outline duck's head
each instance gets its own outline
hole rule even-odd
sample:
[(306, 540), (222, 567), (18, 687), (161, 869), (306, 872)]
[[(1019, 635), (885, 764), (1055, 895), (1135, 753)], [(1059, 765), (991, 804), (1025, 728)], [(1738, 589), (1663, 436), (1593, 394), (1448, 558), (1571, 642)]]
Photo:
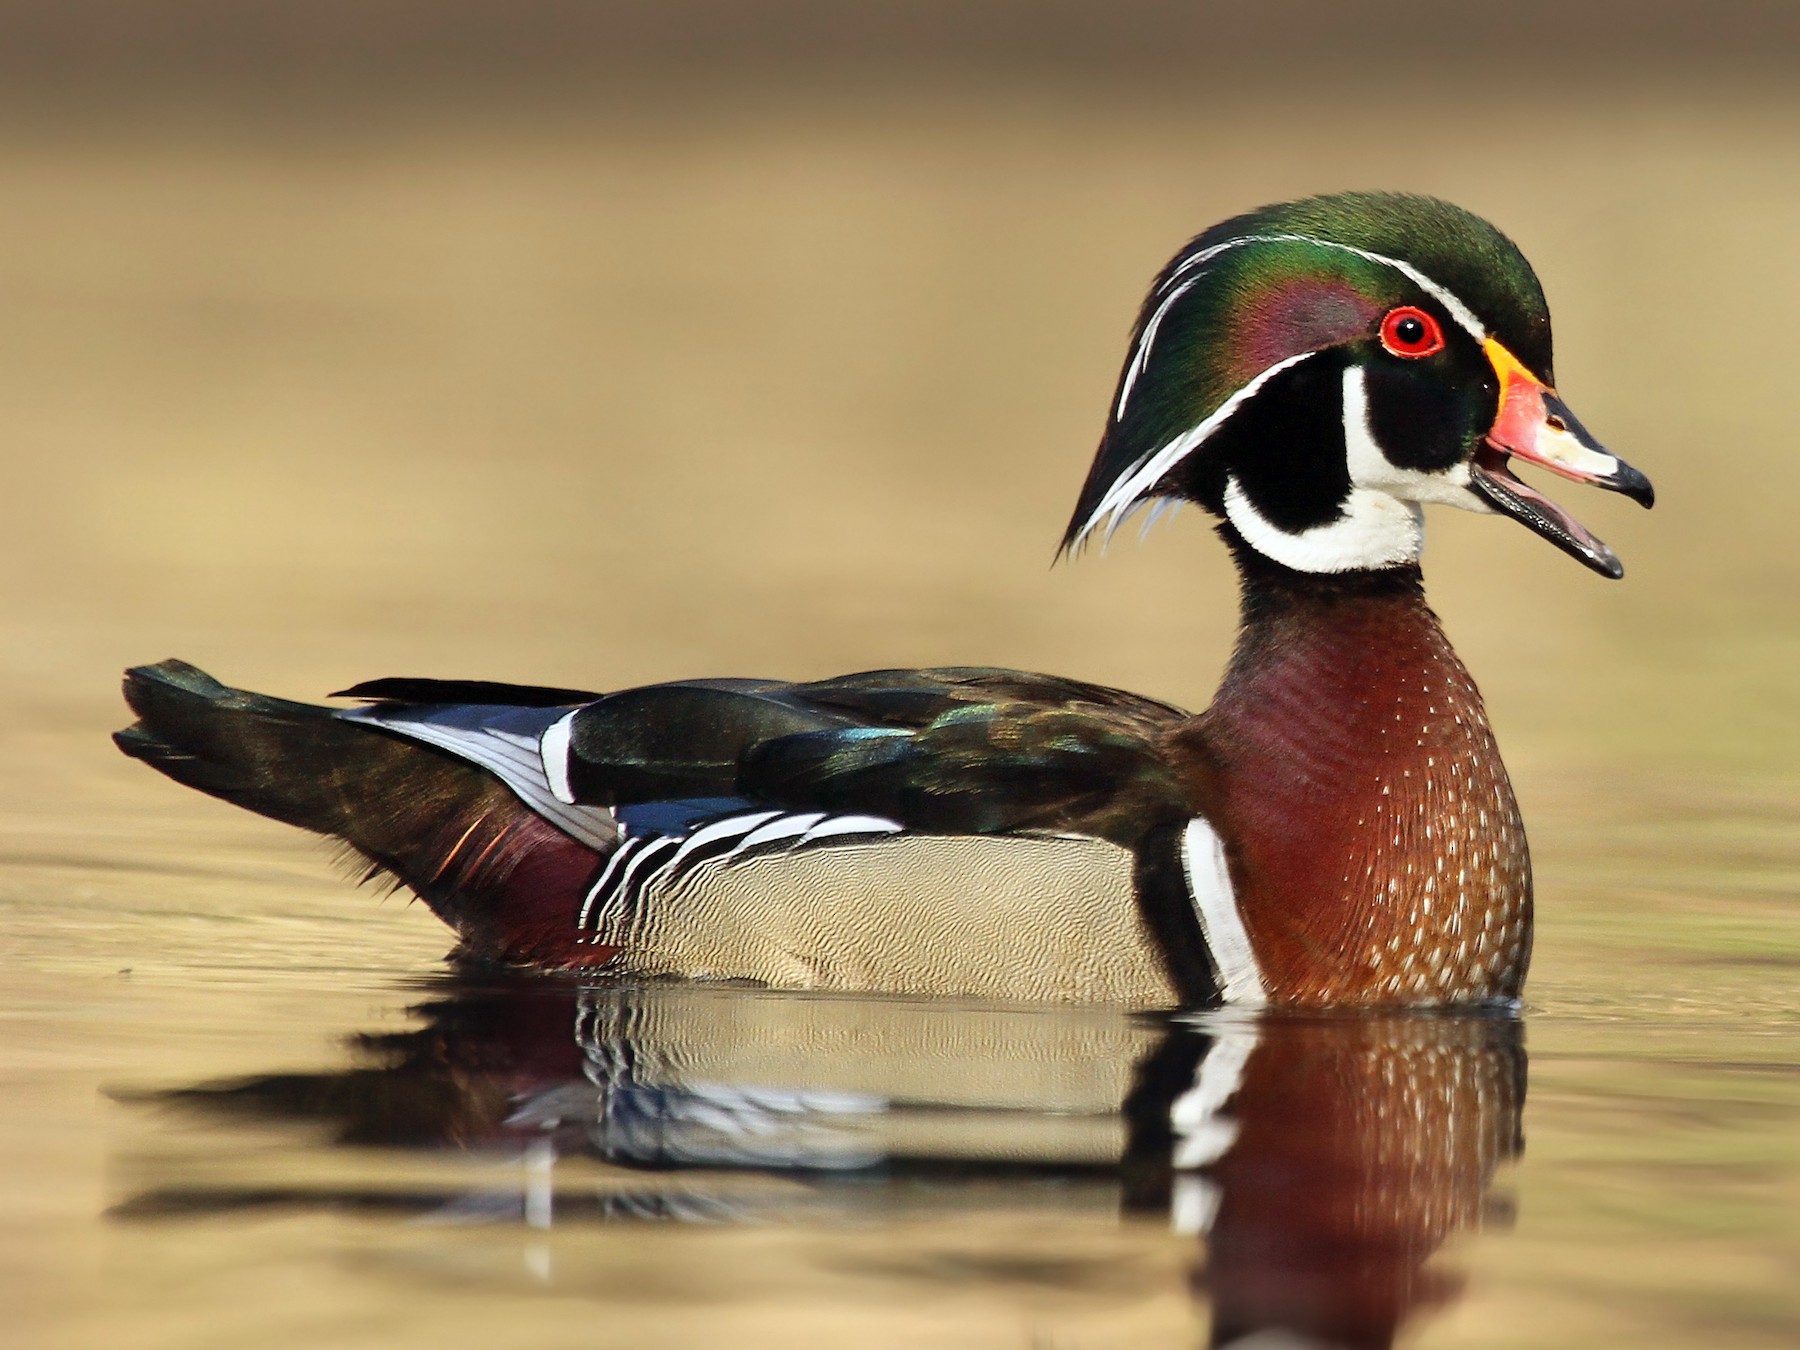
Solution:
[(1432, 502), (1511, 516), (1602, 574), (1617, 578), (1624, 570), (1613, 552), (1568, 513), (1512, 475), (1511, 456), (1652, 505), (1649, 479), (1597, 444), (1554, 391), (1549, 312), (1535, 274), (1513, 243), (1484, 221), (1441, 200), (1402, 194), (1350, 193), (1272, 206), (1223, 222), (1191, 242), (1163, 270), (1143, 307), (1101, 444), (1064, 543), (1065, 550), (1110, 533), (1137, 508), (1192, 500), (1225, 520), (1247, 546), (1296, 571), (1333, 573), (1416, 562), (1422, 543), (1421, 507)]

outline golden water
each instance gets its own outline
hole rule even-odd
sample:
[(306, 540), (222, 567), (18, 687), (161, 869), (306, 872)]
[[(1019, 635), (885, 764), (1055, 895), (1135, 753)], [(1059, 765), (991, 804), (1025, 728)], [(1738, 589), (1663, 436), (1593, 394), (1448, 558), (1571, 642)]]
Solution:
[[(421, 907), (352, 890), (308, 840), (174, 788), (111, 752), (120, 666), (180, 654), (232, 682), (302, 698), (385, 673), (607, 686), (705, 673), (811, 676), (882, 665), (993, 663), (1052, 670), (1203, 704), (1229, 641), (1232, 588), (1221, 553), (1192, 513), (1107, 557), (1049, 570), (1144, 281), (1186, 235), (1243, 206), (1326, 187), (1383, 185), (1438, 192), (1497, 219), (1537, 263), (1557, 312), (1560, 385), (1588, 425), (1657, 482), (1658, 510), (1556, 488), (1627, 560), (1628, 580), (1608, 585), (1505, 521), (1437, 518), (1427, 565), (1434, 601), (1487, 694), (1533, 835), (1541, 921), (1522, 1039), (1530, 1070), (1522, 1157), (1425, 1158), (1446, 1133), (1329, 1136), (1320, 1154), (1370, 1167), (1367, 1217), (1438, 1199), (1455, 1220), (1409, 1228), (1404, 1324), (1427, 1345), (1791, 1345), (1800, 1334), (1800, 749), (1792, 315), (1800, 310), (1798, 118), (1780, 87), (1522, 100), (1500, 125), (1447, 119), (1392, 135), (1378, 108), (1324, 101), (1248, 109), (1194, 92), (876, 89), (376, 120), (319, 134), (195, 118), (11, 127), (0, 143), (0, 371), (8, 484), (0, 496), (5, 780), (0, 785), (0, 1341), (31, 1346), (577, 1345), (1190, 1346), (1248, 1276), (1191, 1232), (1195, 1203), (1119, 1108), (1159, 1029), (1121, 1019), (666, 991), (665, 1041), (702, 1058), (709, 1086), (851, 1092), (856, 1172), (716, 1165), (646, 1172), (567, 1129), (596, 1099), (562, 1009), (531, 1064), (462, 1024), (484, 1004), (440, 975), (445, 936)], [(554, 1090), (570, 1115), (538, 1139), (506, 1111)], [(437, 1057), (382, 1048), (349, 1039), (415, 1030), (439, 1036)], [(1445, 1097), (1501, 1130), (1505, 1102)], [(1225, 1177), (1224, 1222), (1249, 1183)]]

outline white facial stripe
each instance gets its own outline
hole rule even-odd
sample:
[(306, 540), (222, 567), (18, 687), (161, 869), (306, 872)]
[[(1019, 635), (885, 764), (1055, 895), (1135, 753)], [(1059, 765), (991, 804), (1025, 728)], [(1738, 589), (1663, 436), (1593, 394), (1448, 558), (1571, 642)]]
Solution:
[(1145, 324), (1132, 353), (1115, 407), (1113, 422), (1120, 420), (1137, 379), (1141, 376), (1161, 323), (1168, 310), (1201, 278), (1190, 274), (1227, 250), (1257, 243), (1298, 242), (1341, 251), (1396, 269), (1443, 305), (1452, 318), (1480, 344), (1489, 336), (1483, 325), (1457, 296), (1407, 262), (1356, 247), (1301, 234), (1246, 235), (1214, 244), (1184, 260), (1159, 289), (1168, 292)]
[(1251, 237), (1226, 241), (1209, 247), (1184, 260), (1158, 289), (1167, 292), (1145, 324), (1132, 353), (1115, 406), (1113, 419), (1115, 423), (1121, 418), (1136, 381), (1142, 373), (1164, 317), (1172, 306), (1201, 278), (1197, 275), (1188, 275), (1226, 250), (1253, 241)]
[(1207, 418), (1154, 451), (1116, 481), (1077, 533), (1071, 545), (1072, 550), (1080, 547), (1103, 519), (1109, 519), (1106, 536), (1108, 540), (1140, 498), (1151, 491), (1179, 462), (1200, 445), (1246, 401), (1255, 395), (1270, 378), (1316, 354), (1305, 352), (1285, 359), (1265, 369), (1228, 398)]
[(1479, 345), (1488, 338), (1487, 330), (1465, 304), (1448, 289), (1405, 261), (1350, 246), (1303, 236), (1292, 236), (1297, 240), (1303, 240), (1325, 247), (1340, 249), (1373, 262), (1390, 266), (1406, 276), (1440, 303), (1450, 315)]
[(1369, 261), (1394, 268), (1442, 304), (1454, 320), (1478, 342), (1484, 342), (1488, 336), (1487, 331), (1469, 308), (1451, 291), (1406, 261), (1335, 241), (1297, 233), (1243, 236), (1214, 245), (1186, 262), (1176, 275), (1180, 275), (1193, 265), (1202, 264), (1228, 249), (1256, 243), (1295, 242), (1346, 252)]
[(1475, 511), (1486, 510), (1486, 504), (1470, 488), (1470, 465), (1464, 460), (1443, 471), (1431, 472), (1397, 466), (1388, 459), (1375, 440), (1369, 421), (1366, 370), (1353, 366), (1346, 369), (1343, 381), (1343, 422), (1347, 462), (1352, 483), (1355, 487), (1383, 492), (1407, 502), (1444, 504)]
[[(1146, 323), (1139, 337), (1122, 381), (1113, 416), (1115, 423), (1123, 416), (1125, 407), (1136, 381), (1142, 372), (1153, 347), (1159, 327), (1169, 309), (1201, 279), (1194, 275), (1174, 289), (1158, 306)], [(1212, 248), (1204, 253), (1206, 257), (1212, 256), (1217, 250)]]

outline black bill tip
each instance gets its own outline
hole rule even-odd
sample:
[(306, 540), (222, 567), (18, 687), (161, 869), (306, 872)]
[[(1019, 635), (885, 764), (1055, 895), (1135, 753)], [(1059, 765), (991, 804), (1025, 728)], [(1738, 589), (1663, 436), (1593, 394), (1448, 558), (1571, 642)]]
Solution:
[(1628, 497), (1646, 509), (1653, 507), (1655, 502), (1655, 489), (1646, 475), (1620, 460), (1618, 471), (1611, 480), (1603, 480), (1602, 485)]

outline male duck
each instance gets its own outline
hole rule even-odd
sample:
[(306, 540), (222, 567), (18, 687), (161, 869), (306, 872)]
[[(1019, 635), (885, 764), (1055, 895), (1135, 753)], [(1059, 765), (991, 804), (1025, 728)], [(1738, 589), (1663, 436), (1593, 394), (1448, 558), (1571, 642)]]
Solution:
[(1531, 945), (1532, 883), (1524, 829), (1476, 687), (1423, 599), (1419, 567), (1425, 502), (1511, 516), (1607, 577), (1623, 574), (1611, 550), (1507, 468), (1511, 455), (1651, 505), (1651, 483), (1592, 439), (1553, 390), (1549, 314), (1536, 276), (1513, 244), (1483, 220), (1444, 202), (1410, 195), (1343, 194), (1272, 206), (1218, 224), (1180, 251), (1159, 276), (1140, 315), (1100, 447), (1063, 544), (1072, 551), (1140, 509), (1193, 501), (1213, 514), (1242, 577), (1242, 633), (1215, 702), (1204, 714), (1073, 680), (995, 669), (886, 670), (803, 684), (751, 679), (694, 680), (602, 694), (473, 682), (383, 678), (344, 691), (365, 704), (338, 711), (233, 690), (174, 660), (129, 672), (124, 693), (140, 720), (115, 738), (122, 749), (184, 784), (336, 839), (423, 898), (460, 935), (463, 956), (529, 966), (762, 982), (771, 986), (1141, 1004), (1429, 1005), (1510, 999), (1520, 991)]

